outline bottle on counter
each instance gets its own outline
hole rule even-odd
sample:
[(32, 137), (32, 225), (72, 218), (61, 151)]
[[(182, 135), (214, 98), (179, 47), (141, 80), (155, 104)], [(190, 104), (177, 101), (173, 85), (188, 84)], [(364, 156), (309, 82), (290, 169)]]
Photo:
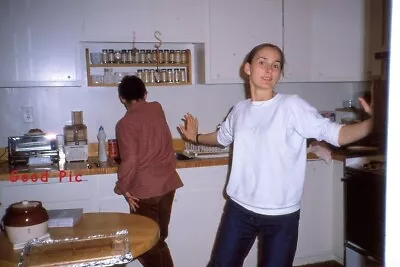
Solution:
[(97, 136), (98, 142), (98, 153), (99, 161), (101, 162), (105, 162), (107, 161), (106, 144), (106, 134), (105, 134), (103, 126), (100, 126)]

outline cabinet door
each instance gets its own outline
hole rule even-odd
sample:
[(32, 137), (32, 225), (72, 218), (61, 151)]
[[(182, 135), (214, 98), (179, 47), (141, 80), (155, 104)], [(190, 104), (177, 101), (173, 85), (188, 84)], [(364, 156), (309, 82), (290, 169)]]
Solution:
[(5, 66), (0, 74), (0, 87), (36, 86), (49, 85), (62, 86), (77, 85), (78, 75), (79, 46), (80, 32), (82, 21), (79, 5), (80, 0), (39, 0), (35, 1), (25, 0), (5, 0), (0, 2), (0, 40), (2, 65)]
[(307, 167), (301, 208), (298, 243), (295, 259), (295, 265), (302, 265), (310, 262), (302, 262), (312, 259), (315, 261), (321, 261), (329, 260), (326, 256), (332, 254), (332, 244), (333, 214), (332, 210), (333, 200), (332, 164), (328, 165), (322, 160), (316, 161), (307, 161)]
[(281, 47), (282, 43), (282, 0), (254, 0), (250, 1), (230, 0), (209, 0), (210, 12), (209, 39), (206, 47), (208, 62), (206, 68), (206, 83), (244, 83), (240, 76), (240, 69), (244, 59), (248, 52), (255, 46), (261, 43), (268, 42), (275, 44)]
[(365, 42), (366, 18), (365, 0), (356, 0), (352, 1), (342, 0), (333, 1), (329, 0), (284, 0), (284, 51), (286, 55), (287, 63), (287, 69), (285, 81), (296, 82), (306, 82), (313, 81), (317, 82), (338, 81), (362, 81), (367, 79), (368, 68), (366, 66), (367, 55)]
[(82, 4), (84, 7), (84, 41), (111, 42), (109, 41), (122, 42), (132, 42), (134, 34), (137, 42), (156, 42), (154, 35), (154, 31), (160, 31), (163, 42), (204, 42), (206, 37), (207, 18), (206, 14), (208, 5), (207, 1), (187, 0), (153, 1), (143, 0), (85, 0)]

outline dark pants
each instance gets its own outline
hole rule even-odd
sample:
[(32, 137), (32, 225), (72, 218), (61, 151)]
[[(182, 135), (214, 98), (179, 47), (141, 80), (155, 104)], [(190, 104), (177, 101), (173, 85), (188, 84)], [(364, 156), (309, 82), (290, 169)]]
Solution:
[(165, 241), (168, 235), (168, 228), (170, 220), (172, 205), (175, 193), (175, 190), (164, 195), (163, 196), (145, 199), (140, 199), (139, 204), (139, 208), (135, 211), (131, 210), (131, 213), (142, 215), (152, 219), (159, 224), (160, 232), (160, 238), (156, 245), (151, 249), (143, 255), (137, 258), (144, 267), (172, 267), (174, 266), (172, 258), (167, 244)]
[(262, 257), (260, 266), (267, 267), (292, 267), (297, 245), (300, 211), (285, 215), (277, 215), (273, 216), (257, 214), (246, 209), (228, 199), (221, 222), (215, 245), (213, 257), (209, 266), (216, 267), (238, 267), (242, 266), (245, 259), (254, 243), (257, 236), (260, 238), (261, 246), (259, 253)]

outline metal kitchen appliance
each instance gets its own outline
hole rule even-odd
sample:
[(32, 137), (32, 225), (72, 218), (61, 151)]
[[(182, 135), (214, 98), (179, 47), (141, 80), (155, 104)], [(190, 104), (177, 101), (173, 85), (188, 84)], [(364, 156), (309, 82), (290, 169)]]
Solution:
[(31, 166), (44, 165), (48, 165), (57, 164), (59, 159), (58, 148), (57, 144), (56, 135), (50, 134), (46, 134), (40, 131), (35, 133), (28, 133), (22, 136), (14, 136), (8, 137), (8, 159), (9, 165), (13, 167), (19, 165)]
[(386, 160), (384, 155), (375, 155), (373, 156), (364, 156), (346, 159), (345, 176), (343, 179), (344, 185), (345, 253), (345, 266), (359, 267), (372, 266), (383, 266), (385, 237), (385, 190), (386, 186), (385, 165)]
[(71, 113), (72, 121), (72, 125), (66, 125), (64, 128), (64, 145), (65, 159), (67, 162), (86, 161), (88, 160), (88, 147), (87, 130), (87, 126), (83, 122), (83, 111), (72, 111)]

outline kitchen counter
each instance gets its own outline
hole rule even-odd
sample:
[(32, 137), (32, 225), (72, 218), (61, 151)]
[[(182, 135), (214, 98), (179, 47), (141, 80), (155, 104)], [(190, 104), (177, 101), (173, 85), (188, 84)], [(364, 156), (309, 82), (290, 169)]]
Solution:
[[(45, 174), (49, 178), (63, 177), (61, 179), (75, 179), (87, 175), (110, 174), (117, 172), (118, 165), (114, 163), (108, 162), (99, 166), (97, 157), (90, 157), (87, 163), (82, 162), (66, 164), (64, 170), (51, 170), (47, 172), (38, 170), (30, 172), (19, 172), (14, 175), (14, 178), (16, 174), (20, 180), (23, 174), (28, 175), (30, 178), (35, 172), (37, 176)], [(205, 167), (225, 165), (229, 165), (229, 157), (220, 157), (216, 158), (198, 158), (186, 160), (177, 160), (177, 169), (188, 168)], [(346, 158), (359, 156), (368, 153), (372, 153), (376, 154), (378, 152), (374, 151), (370, 152), (350, 151), (342, 149), (338, 149), (332, 152), (332, 160), (344, 161)], [(9, 181), (13, 175), (10, 171), (7, 162), (0, 162), (0, 181)], [(309, 160), (318, 160), (319, 158), (314, 153), (308, 153), (307, 158)]]

